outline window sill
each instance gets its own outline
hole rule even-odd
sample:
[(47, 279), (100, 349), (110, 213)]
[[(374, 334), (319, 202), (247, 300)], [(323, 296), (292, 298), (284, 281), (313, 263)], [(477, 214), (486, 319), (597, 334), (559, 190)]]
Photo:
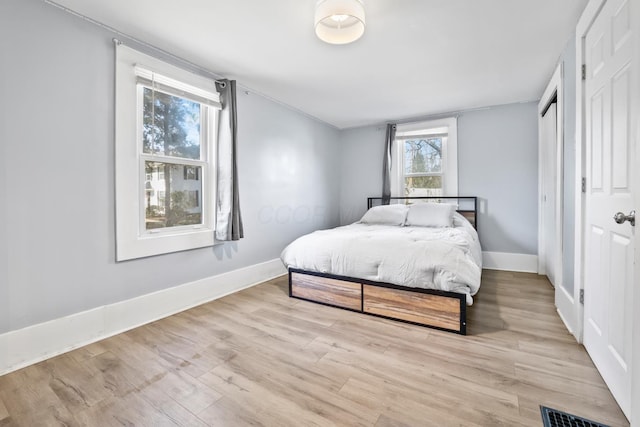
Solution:
[(219, 244), (214, 238), (215, 229), (210, 228), (203, 228), (192, 230), (185, 230), (175, 233), (161, 233), (147, 234), (134, 239), (118, 239), (116, 259), (117, 262), (141, 258), (187, 250), (213, 246)]

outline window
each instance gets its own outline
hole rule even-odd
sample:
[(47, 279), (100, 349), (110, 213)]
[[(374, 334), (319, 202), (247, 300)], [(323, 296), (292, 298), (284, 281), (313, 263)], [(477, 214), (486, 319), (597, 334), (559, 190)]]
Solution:
[(427, 196), (458, 196), (457, 173), (457, 122), (456, 118), (444, 119), (397, 125), (396, 130), (394, 162), (392, 166), (392, 196), (400, 196), (418, 197)]
[(215, 182), (214, 160), (217, 117), (220, 104), (214, 81), (191, 73), (122, 45), (118, 45), (116, 67), (116, 181), (117, 261), (213, 245)]

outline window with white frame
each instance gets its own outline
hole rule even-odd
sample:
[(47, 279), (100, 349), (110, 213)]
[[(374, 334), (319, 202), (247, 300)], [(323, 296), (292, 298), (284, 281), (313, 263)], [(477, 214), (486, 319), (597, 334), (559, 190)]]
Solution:
[(213, 80), (197, 75), (118, 43), (116, 59), (116, 212), (117, 256), (118, 261), (214, 245), (215, 157), (217, 116), (220, 108), (219, 97)]
[(402, 197), (443, 196), (458, 196), (457, 159), (457, 118), (448, 118), (397, 125), (394, 143), (394, 160), (392, 166), (392, 195)]

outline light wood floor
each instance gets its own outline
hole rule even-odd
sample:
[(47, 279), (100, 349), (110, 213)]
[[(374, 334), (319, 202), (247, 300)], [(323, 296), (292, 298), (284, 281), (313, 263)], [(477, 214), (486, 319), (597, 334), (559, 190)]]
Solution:
[(540, 403), (615, 426), (629, 426), (583, 348), (567, 333), (553, 307), (553, 290), (547, 281), (535, 275), (484, 271), (482, 288), (469, 315), (469, 336), (461, 336), (287, 298), (286, 277), (272, 281), (1, 377), (0, 382), (0, 425), (33, 426), (63, 425), (116, 426), (208, 425), (321, 426), (541, 426), (539, 407)]

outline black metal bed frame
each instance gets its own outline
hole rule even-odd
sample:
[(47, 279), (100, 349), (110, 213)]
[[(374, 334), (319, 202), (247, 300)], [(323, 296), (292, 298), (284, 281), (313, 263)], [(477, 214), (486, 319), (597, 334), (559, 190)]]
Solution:
[[(289, 268), (288, 277), (288, 285), (289, 297), (316, 303), (322, 305), (329, 306), (382, 318), (386, 318), (392, 320), (455, 333), (462, 335), (466, 335), (466, 295), (460, 293), (430, 289), (418, 288), (404, 286), (381, 282), (377, 282), (364, 279), (310, 271), (294, 268)], [(368, 285), (405, 291), (419, 293), (436, 295), (460, 300), (460, 331), (405, 320), (367, 312), (364, 311), (364, 297), (363, 286)], [(292, 273), (298, 273), (320, 277), (323, 277), (361, 284), (361, 303), (360, 310), (356, 310), (292, 295)], [(477, 215), (477, 197), (473, 196), (467, 197), (441, 196), (428, 196), (424, 197), (368, 197), (367, 202), (368, 209), (372, 208), (374, 200), (386, 201), (397, 200), (464, 200), (473, 204), (473, 209), (460, 209), (456, 211), (462, 214), (469, 213), (473, 213), (474, 217), (474, 222), (473, 226), (477, 229), (478, 220)]]

